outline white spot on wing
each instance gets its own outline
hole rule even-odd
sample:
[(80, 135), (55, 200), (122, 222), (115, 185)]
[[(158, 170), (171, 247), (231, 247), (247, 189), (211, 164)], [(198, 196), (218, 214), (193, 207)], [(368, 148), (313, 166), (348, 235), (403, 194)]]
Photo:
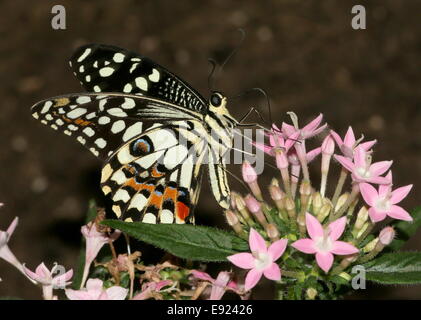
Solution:
[(128, 83), (128, 84), (125, 85), (123, 89), (123, 92), (128, 93), (130, 93), (132, 90), (132, 85)]
[(100, 125), (104, 125), (109, 123), (110, 122), (110, 118), (106, 116), (103, 116), (99, 118), (98, 122)]
[(147, 80), (143, 77), (137, 77), (135, 80), (136, 86), (142, 90), (145, 91), (149, 90), (148, 89), (148, 85)]
[(122, 120), (117, 120), (119, 121), (114, 122), (111, 129), (111, 132), (115, 134), (122, 131), (123, 130), (124, 130), (126, 126), (124, 121)]
[(130, 109), (134, 108), (136, 104), (135, 103), (134, 99), (129, 98), (125, 98), (125, 102), (120, 106), (125, 109)]
[(87, 96), (81, 96), (77, 98), (76, 101), (79, 104), (87, 103), (91, 101), (91, 98)]
[(123, 136), (123, 141), (127, 141), (133, 137), (140, 134), (142, 132), (142, 128), (143, 126), (142, 122), (138, 122), (134, 124), (127, 128)]
[(113, 74), (115, 70), (114, 68), (108, 67), (104, 67), (99, 70), (99, 74), (103, 77), (107, 77)]
[(77, 60), (77, 62), (80, 62), (84, 60), (91, 52), (92, 51), (91, 48), (87, 48)]
[(139, 193), (132, 198), (132, 199), (130, 204), (128, 208), (135, 208), (139, 210), (140, 211), (144, 208), (147, 203), (147, 198), (141, 194)]
[(46, 101), (43, 106), (43, 107), (40, 112), (43, 114), (47, 112), (48, 112), (48, 111), (53, 104), (53, 102), (51, 101)]
[(114, 201), (118, 201), (122, 200), (123, 202), (127, 202), (130, 198), (129, 194), (126, 190), (122, 189), (119, 189), (115, 194), (113, 198)]
[(156, 224), (156, 216), (154, 214), (150, 213), (146, 213), (141, 221), (145, 223)]
[(92, 137), (95, 133), (95, 132), (92, 128), (88, 127), (83, 130), (83, 131), (87, 136)]
[(152, 74), (149, 75), (149, 80), (153, 82), (158, 82), (160, 78), (160, 74), (158, 70), (154, 68), (152, 71)]
[(167, 209), (163, 209), (160, 215), (160, 222), (163, 223), (169, 223), (169, 224), (173, 223), (174, 219), (173, 213), (169, 210)]
[(123, 61), (125, 57), (125, 55), (121, 53), (115, 53), (113, 57), (114, 62), (119, 63), (123, 62)]
[(103, 149), (106, 145), (107, 144), (105, 140), (103, 138), (99, 138), (95, 140), (95, 144), (101, 149)]
[(87, 109), (83, 108), (79, 108), (75, 109), (69, 112), (67, 115), (68, 118), (75, 119), (79, 117), (87, 112)]

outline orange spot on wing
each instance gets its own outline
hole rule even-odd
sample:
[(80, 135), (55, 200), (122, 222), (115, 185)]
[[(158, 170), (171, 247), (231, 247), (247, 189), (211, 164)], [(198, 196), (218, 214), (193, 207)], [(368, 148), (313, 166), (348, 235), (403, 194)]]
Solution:
[(176, 213), (178, 217), (179, 218), (183, 221), (189, 216), (190, 208), (183, 203), (179, 201), (177, 201), (176, 204)]
[(152, 177), (156, 178), (163, 177), (161, 176), (165, 175), (157, 170), (157, 165), (155, 165), (152, 170), (151, 175)]
[(177, 189), (175, 188), (170, 187), (166, 187), (163, 196), (164, 200), (171, 199), (175, 204), (176, 200), (177, 194)]
[(86, 126), (92, 124), (92, 122), (84, 120), (80, 118), (79, 118), (75, 120), (74, 119), (74, 123), (76, 123), (78, 125), (82, 126)]
[(125, 186), (129, 186), (135, 190), (138, 191), (145, 189), (151, 192), (154, 190), (154, 187), (155, 186), (142, 183), (137, 183), (134, 178), (130, 178), (132, 179), (128, 179), (124, 184)]
[(152, 205), (159, 209), (160, 208), (161, 208), (162, 203), (163, 199), (163, 195), (155, 192), (154, 191), (151, 195), (148, 203), (150, 204), (148, 205)]

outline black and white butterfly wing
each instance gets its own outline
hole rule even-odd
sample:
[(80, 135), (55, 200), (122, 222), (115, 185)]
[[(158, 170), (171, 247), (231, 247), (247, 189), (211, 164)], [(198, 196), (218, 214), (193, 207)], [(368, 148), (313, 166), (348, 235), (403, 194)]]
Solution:
[(148, 58), (115, 46), (96, 44), (91, 44), (79, 47), (70, 60), (70, 64), (76, 77), (77, 77), (85, 89), (91, 92), (120, 92), (130, 94), (145, 95), (188, 109), (204, 114), (207, 109), (207, 104), (203, 97), (184, 81), (161, 66), (157, 64)]
[[(178, 107), (141, 96), (108, 93), (97, 94), (87, 93), (60, 96), (39, 102), (32, 107), (32, 115), (43, 123), (74, 138), (105, 162), (102, 172), (101, 186), (105, 194), (111, 193), (114, 203), (113, 210), (121, 218), (130, 221), (139, 221), (163, 223), (178, 223), (193, 222), (193, 210), (198, 198), (200, 187), (202, 155), (206, 145), (204, 138), (205, 132), (200, 120), (200, 115), (193, 111), (182, 112)], [(142, 197), (144, 208), (139, 202)], [(189, 149), (189, 155), (184, 151)]]

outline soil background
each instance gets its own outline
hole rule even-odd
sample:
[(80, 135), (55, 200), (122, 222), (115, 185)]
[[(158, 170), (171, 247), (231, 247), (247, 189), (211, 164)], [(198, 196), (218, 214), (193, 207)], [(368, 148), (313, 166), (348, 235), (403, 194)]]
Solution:
[[(331, 128), (343, 135), (350, 124), (354, 128), (356, 135), (378, 140), (374, 156), (376, 160), (394, 160), (393, 172), (395, 186), (414, 183), (414, 189), (401, 205), (410, 209), (420, 204), (421, 170), (421, 76), (420, 72), (421, 36), (420, 18), (421, 1), (414, 0), (398, 1), (389, 0), (363, 1), (367, 11), (367, 30), (354, 30), (351, 26), (351, 8), (360, 2), (347, 0), (337, 1), (321, 0), (237, 1), (222, 0), (206, 1), (138, 1), (130, 0), (108, 1), (52, 1), (2, 0), (0, 6), (0, 200), (6, 204), (0, 210), (0, 225), (3, 230), (16, 215), (21, 220), (10, 244), (18, 258), (32, 269), (42, 261), (50, 265), (56, 261), (66, 266), (75, 266), (80, 238), (79, 230), (90, 198), (102, 199), (99, 188), (100, 162), (76, 142), (44, 126), (31, 117), (30, 106), (39, 100), (60, 94), (82, 91), (79, 84), (70, 71), (67, 60), (77, 46), (92, 42), (114, 44), (146, 55), (185, 79), (207, 98), (208, 94), (207, 78), (210, 67), (206, 59), (213, 58), (221, 63), (237, 45), (240, 38), (238, 27), (246, 30), (246, 38), (237, 54), (229, 61), (217, 83), (218, 88), (230, 96), (254, 87), (260, 87), (266, 90), (271, 100), (274, 120), (279, 123), (287, 119), (285, 112), (293, 110), (303, 123), (322, 112)], [(40, 291), (10, 266), (0, 260), (0, 296), (15, 296), (27, 299), (40, 299)], [(367, 289), (353, 294), (350, 299), (421, 299), (421, 286), (401, 287), (382, 287), (371, 285)], [(222, 212), (216, 204), (204, 179), (201, 197), (196, 213), (199, 223), (226, 227)], [(257, 94), (250, 94), (229, 102), (229, 109), (238, 119), (252, 106), (258, 106), (264, 117), (268, 116), (265, 100)], [(67, 30), (53, 30), (51, 26), (53, 4), (65, 5), (67, 18)], [(271, 298), (270, 284), (264, 282), (256, 289), (255, 298)], [(405, 245), (405, 250), (421, 250), (421, 232)], [(266, 169), (262, 182), (277, 173)], [(239, 167), (231, 169), (239, 175)]]

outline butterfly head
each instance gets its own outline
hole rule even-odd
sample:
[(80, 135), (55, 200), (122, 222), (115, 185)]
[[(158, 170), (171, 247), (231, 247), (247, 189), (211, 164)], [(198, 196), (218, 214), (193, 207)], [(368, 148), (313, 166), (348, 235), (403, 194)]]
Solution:
[(230, 127), (234, 127), (237, 123), (237, 122), (230, 114), (227, 108), (226, 109), (227, 103), (227, 97), (223, 94), (222, 93), (217, 91), (213, 91), (210, 96), (209, 101), (209, 108), (208, 110), (216, 115), (224, 122)]

